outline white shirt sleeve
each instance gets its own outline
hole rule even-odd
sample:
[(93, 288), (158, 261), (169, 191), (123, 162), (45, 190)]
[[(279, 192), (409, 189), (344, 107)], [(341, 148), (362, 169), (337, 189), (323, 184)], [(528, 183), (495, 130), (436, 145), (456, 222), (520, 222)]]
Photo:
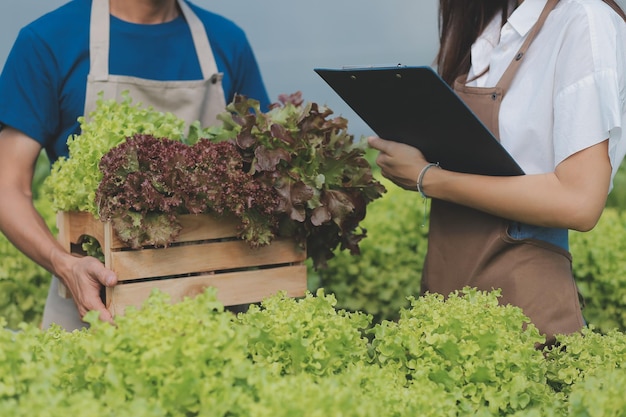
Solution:
[(564, 39), (557, 56), (558, 62), (555, 69), (554, 112), (554, 148), (555, 166), (571, 155), (583, 149), (609, 139), (609, 154), (614, 176), (626, 152), (626, 140), (623, 127), (626, 115), (626, 23), (601, 2), (577, 2), (584, 14), (576, 15), (563, 32)]

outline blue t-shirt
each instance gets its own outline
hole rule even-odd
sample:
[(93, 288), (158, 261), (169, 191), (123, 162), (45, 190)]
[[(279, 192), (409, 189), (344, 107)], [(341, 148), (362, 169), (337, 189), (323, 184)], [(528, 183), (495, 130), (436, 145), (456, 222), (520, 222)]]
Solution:
[[(79, 133), (78, 117), (84, 112), (87, 76), (89, 72), (89, 28), (91, 0), (73, 0), (22, 28), (8, 57), (0, 78), (0, 124), (10, 126), (23, 132), (37, 141), (45, 148), (51, 161), (68, 154), (66, 142), (69, 135)], [(181, 15), (174, 20), (163, 24), (149, 25), (132, 24), (111, 16), (109, 72), (114, 75), (124, 75), (163, 81), (203, 79), (190, 31), (185, 18)], [(230, 20), (190, 4), (190, 6), (204, 24), (219, 71), (223, 73), (223, 85), (227, 103), (231, 101), (236, 93), (259, 100), (263, 110), (269, 106), (269, 99), (253, 52), (244, 32)]]

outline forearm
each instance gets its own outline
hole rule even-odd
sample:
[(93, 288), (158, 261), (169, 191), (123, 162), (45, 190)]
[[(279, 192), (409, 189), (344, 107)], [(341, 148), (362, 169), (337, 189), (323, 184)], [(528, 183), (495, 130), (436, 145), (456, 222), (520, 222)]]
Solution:
[(68, 275), (74, 257), (67, 253), (57, 241), (33, 205), (32, 193), (31, 189), (34, 169), (41, 147), (37, 142), (16, 130), (5, 126), (0, 132), (0, 229), (15, 246), (35, 262), (62, 279)]
[(584, 231), (592, 228), (601, 214), (606, 197), (606, 190), (593, 196), (585, 194), (575, 188), (563, 183), (554, 173), (513, 177), (495, 177), (461, 174), (443, 170), (431, 170), (424, 185), (425, 192), (430, 196), (470, 207), (508, 219), (541, 226), (565, 228)]
[[(422, 179), (421, 188), (427, 196), (471, 207), (501, 217), (534, 225), (565, 228), (584, 231), (591, 229), (599, 219), (605, 204), (610, 182), (611, 166), (608, 156), (608, 141), (606, 140), (572, 155), (560, 163), (553, 172), (543, 174), (508, 177), (495, 177), (458, 173), (436, 168), (428, 169)], [(406, 145), (369, 137), (370, 146), (380, 151), (376, 161), (384, 176), (405, 189), (417, 191), (417, 182), (421, 172), (428, 163), (419, 150)]]
[(3, 197), (0, 201), (0, 229), (11, 242), (22, 252), (35, 262), (50, 272), (62, 278), (67, 275), (67, 270), (72, 260), (72, 256), (65, 251), (57, 241), (45, 222), (35, 208), (30, 195), (22, 192), (5, 188), (0, 189), (0, 193)]

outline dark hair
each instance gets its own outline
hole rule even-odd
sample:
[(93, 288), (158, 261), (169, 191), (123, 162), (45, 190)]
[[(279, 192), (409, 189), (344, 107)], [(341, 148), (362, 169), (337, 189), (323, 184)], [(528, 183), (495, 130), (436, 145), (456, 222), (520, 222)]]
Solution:
[[(502, 13), (504, 22), (507, 14), (508, 0), (439, 0), (439, 35), (440, 47), (436, 60), (438, 71), (446, 82), (451, 85), (457, 77), (467, 73), (470, 67), (470, 47), (497, 13)], [(602, 0), (611, 7), (626, 21), (626, 14), (614, 0)]]

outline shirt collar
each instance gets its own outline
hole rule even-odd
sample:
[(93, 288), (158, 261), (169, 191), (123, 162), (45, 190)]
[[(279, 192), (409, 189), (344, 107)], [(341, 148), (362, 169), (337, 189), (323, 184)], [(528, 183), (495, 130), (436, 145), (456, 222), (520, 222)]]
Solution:
[(522, 37), (526, 35), (537, 21), (541, 13), (547, 2), (547, 0), (524, 0), (521, 5), (516, 8), (508, 19), (508, 22), (515, 31)]

